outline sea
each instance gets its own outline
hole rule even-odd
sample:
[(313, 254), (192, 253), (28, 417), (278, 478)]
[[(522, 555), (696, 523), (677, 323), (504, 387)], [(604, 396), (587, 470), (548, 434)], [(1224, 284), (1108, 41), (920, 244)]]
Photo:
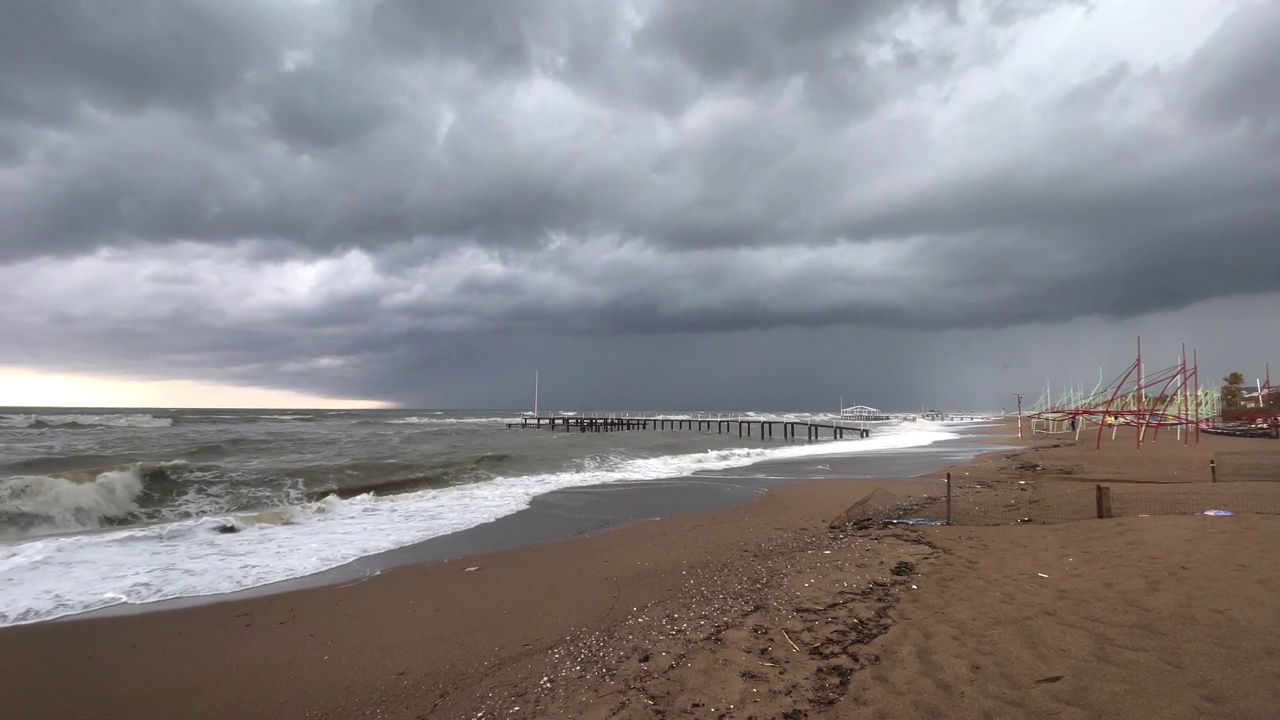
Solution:
[[(43, 621), (113, 606), (229, 593), (315, 574), (364, 558), (479, 526), (527, 509), (534, 497), (566, 488), (653, 481), (744, 467), (768, 461), (919, 448), (957, 437), (960, 427), (903, 416), (876, 424), (869, 439), (788, 442), (684, 430), (590, 433), (508, 429), (520, 416), (514, 411), (373, 410), (363, 411), (135, 410), (0, 408), (0, 626)], [(703, 412), (641, 413), (584, 413), (622, 417), (739, 418), (832, 422), (834, 414), (707, 413)]]

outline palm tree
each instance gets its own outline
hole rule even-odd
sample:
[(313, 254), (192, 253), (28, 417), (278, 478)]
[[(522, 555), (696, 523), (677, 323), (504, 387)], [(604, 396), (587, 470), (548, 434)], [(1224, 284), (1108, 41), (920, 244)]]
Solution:
[(1224, 384), (1221, 389), (1222, 406), (1226, 409), (1235, 409), (1239, 407), (1241, 395), (1241, 389), (1246, 381), (1240, 372), (1231, 372), (1228, 376), (1224, 378)]

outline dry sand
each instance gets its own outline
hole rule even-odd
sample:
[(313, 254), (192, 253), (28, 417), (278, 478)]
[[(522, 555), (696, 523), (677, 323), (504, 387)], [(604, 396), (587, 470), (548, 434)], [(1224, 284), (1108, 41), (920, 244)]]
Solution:
[[(1274, 717), (1280, 704), (1280, 640), (1273, 634), (1280, 615), (1280, 516), (1163, 516), (993, 527), (828, 527), (842, 509), (884, 484), (900, 495), (936, 491), (936, 482), (831, 479), (786, 486), (731, 510), (637, 524), (605, 535), (392, 571), (348, 587), (330, 587), (136, 616), (77, 620), (0, 630), (0, 674), (7, 690), (0, 716), (24, 718), (555, 717), (620, 718), (1025, 717)], [(1280, 441), (1215, 437), (1188, 449), (1163, 437), (1139, 451), (1035, 438), (1022, 453), (996, 453), (952, 473), (974, 485), (984, 478), (1151, 482), (1196, 478), (1215, 453), (1250, 453), (1257, 480), (1272, 479)], [(1203, 482), (1174, 490), (1214, 493), (1215, 487)]]
[(877, 647), (882, 663), (857, 676), (840, 716), (890, 718), (935, 717), (962, 718), (1273, 718), (1280, 706), (1280, 640), (1274, 633), (1280, 613), (1280, 571), (1274, 559), (1280, 546), (1280, 516), (1163, 517), (1096, 520), (1050, 526), (932, 529), (923, 534), (946, 555), (928, 566), (915, 591), (894, 611), (898, 623)]

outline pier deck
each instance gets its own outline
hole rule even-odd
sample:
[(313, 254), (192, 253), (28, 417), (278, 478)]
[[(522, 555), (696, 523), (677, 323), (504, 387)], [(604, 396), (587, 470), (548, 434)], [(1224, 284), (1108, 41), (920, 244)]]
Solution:
[(805, 428), (807, 441), (818, 440), (829, 431), (831, 439), (845, 439), (847, 431), (850, 438), (866, 438), (870, 436), (870, 429), (837, 424), (796, 420), (774, 420), (755, 418), (675, 418), (541, 416), (523, 418), (505, 423), (508, 429), (539, 429), (568, 432), (599, 432), (684, 430), (699, 432), (715, 432), (719, 434), (731, 434), (736, 430), (739, 437), (775, 438), (775, 428), (783, 439), (796, 439), (798, 429)]

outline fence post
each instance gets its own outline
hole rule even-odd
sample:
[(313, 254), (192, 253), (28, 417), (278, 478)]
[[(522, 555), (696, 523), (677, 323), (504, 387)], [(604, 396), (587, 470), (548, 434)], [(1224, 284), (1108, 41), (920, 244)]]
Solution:
[(1216, 483), (1217, 479), (1217, 475), (1216, 462), (1213, 458), (1209, 462), (1211, 474), (1211, 481)]
[(1100, 485), (1096, 485), (1096, 506), (1098, 519), (1106, 519), (1112, 517), (1112, 509), (1111, 488)]
[(952, 508), (952, 477), (950, 472), (946, 472), (946, 520), (948, 525), (952, 524), (953, 513)]

